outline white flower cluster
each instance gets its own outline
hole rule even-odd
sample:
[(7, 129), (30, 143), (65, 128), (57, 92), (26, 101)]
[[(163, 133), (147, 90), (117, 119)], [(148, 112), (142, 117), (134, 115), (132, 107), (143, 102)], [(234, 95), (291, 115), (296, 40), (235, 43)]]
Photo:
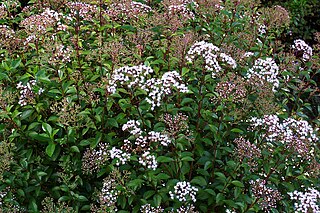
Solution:
[(168, 136), (169, 135), (161, 134), (160, 132), (156, 132), (152, 131), (148, 133), (148, 138), (150, 141), (151, 142), (158, 142), (162, 145), (164, 146), (168, 146), (172, 141), (171, 140)]
[[(17, 88), (21, 90), (20, 93), (20, 95), (18, 103), (19, 105), (24, 106), (33, 101), (35, 97), (35, 92), (34, 94), (32, 86), (35, 86), (36, 84), (36, 80), (29, 80), (31, 81), (27, 82), (27, 85), (23, 85), (22, 82), (20, 82), (17, 84)], [(41, 88), (39, 88), (38, 92), (39, 96), (44, 90)]]
[(3, 203), (2, 202), (4, 197), (8, 194), (7, 193), (6, 191), (1, 191), (0, 194), (0, 207)]
[(117, 209), (115, 209), (114, 210), (117, 199), (119, 193), (116, 189), (116, 183), (114, 179), (110, 178), (106, 178), (103, 182), (103, 187), (100, 193), (99, 200), (100, 200), (100, 204), (106, 207), (112, 208), (116, 213)]
[(146, 80), (148, 75), (152, 73), (154, 73), (153, 72), (152, 68), (144, 65), (140, 65), (138, 66), (132, 66), (134, 67), (125, 66), (115, 70), (109, 82), (109, 85), (108, 92), (113, 93), (117, 92), (116, 91), (116, 85), (118, 81), (121, 85), (128, 83), (128, 87), (130, 88), (137, 87), (142, 87), (143, 84)]
[(272, 58), (268, 58), (264, 59), (257, 59), (255, 62), (253, 67), (248, 70), (247, 77), (249, 79), (254, 77), (258, 77), (259, 79), (264, 80), (272, 84), (273, 86), (273, 90), (275, 93), (275, 88), (278, 88), (279, 86), (279, 82), (278, 78), (279, 68)]
[(143, 165), (143, 166), (153, 170), (156, 170), (157, 166), (158, 166), (155, 156), (153, 155), (148, 151), (147, 151), (143, 153), (141, 157), (140, 156), (138, 162)]
[(249, 57), (254, 56), (254, 53), (249, 51), (250, 52), (246, 52), (243, 56), (245, 58)]
[(176, 198), (181, 202), (186, 202), (190, 199), (194, 202), (196, 202), (196, 194), (198, 190), (198, 188), (191, 186), (190, 182), (182, 181), (183, 182), (178, 182), (174, 187), (174, 192), (169, 192), (171, 199), (175, 199)]
[(306, 121), (293, 119), (294, 118), (287, 118), (281, 122), (277, 115), (266, 115), (262, 118), (257, 118), (255, 117), (250, 120), (251, 126), (254, 130), (261, 128), (266, 132), (263, 135), (267, 141), (272, 142), (276, 141), (280, 142), (284, 144), (289, 148), (293, 148), (299, 155), (299, 156), (304, 158), (309, 159), (313, 151), (313, 143), (317, 141), (318, 139), (315, 133), (318, 129), (314, 130), (310, 124)]
[(262, 24), (260, 26), (259, 24), (258, 33), (262, 35), (265, 34), (266, 34), (267, 27), (265, 26), (267, 25)]
[(152, 9), (152, 8), (147, 5), (140, 2), (132, 1), (131, 0), (130, 6), (131, 4), (131, 8), (133, 12), (133, 14), (136, 14), (147, 13), (153, 10)]
[(177, 211), (174, 211), (174, 209), (171, 210), (167, 213), (199, 213), (196, 209), (194, 205), (193, 204), (189, 204), (186, 206), (182, 206), (175, 210)]
[(302, 57), (304, 61), (307, 61), (311, 59), (309, 58), (311, 58), (313, 54), (312, 53), (312, 47), (311, 47), (307, 44), (306, 43), (306, 42), (300, 39), (296, 39), (298, 40), (295, 40), (293, 46), (292, 44), (292, 48), (296, 51), (300, 52), (300, 50), (303, 54)]
[(296, 200), (299, 201), (294, 204), (295, 210), (296, 213), (301, 213), (299, 212), (305, 213), (312, 212), (316, 213), (320, 213), (320, 204), (319, 206), (320, 198), (320, 192), (317, 190), (313, 188), (307, 188), (309, 189), (305, 192), (302, 192), (296, 191), (288, 193), (292, 200)]
[(179, 92), (183, 93), (188, 92), (188, 89), (184, 83), (181, 83), (182, 79), (180, 75), (175, 71), (164, 73), (161, 79), (153, 78), (148, 79), (148, 76), (154, 71), (149, 67), (144, 65), (135, 66), (131, 67), (125, 66), (115, 70), (109, 82), (108, 93), (115, 93), (116, 91), (117, 81), (122, 85), (126, 85), (130, 88), (140, 88), (144, 90), (148, 93), (148, 97), (146, 99), (147, 102), (151, 104), (151, 110), (154, 110), (156, 106), (160, 106), (163, 96), (166, 95), (172, 94), (172, 88), (176, 88)]
[(179, 14), (185, 18), (188, 19), (194, 19), (195, 17), (194, 13), (188, 9), (186, 4), (180, 4), (178, 5), (171, 5), (168, 7), (169, 15), (178, 14)]
[(127, 123), (122, 126), (122, 131), (129, 131), (130, 133), (131, 134), (135, 136), (137, 135), (141, 135), (142, 133), (142, 131), (140, 127), (139, 126), (141, 125), (139, 121), (131, 120), (130, 119)]
[(142, 205), (140, 209), (140, 212), (143, 213), (163, 213), (164, 211), (165, 210), (160, 207), (154, 207), (149, 204), (144, 204), (146, 205)]
[(150, 105), (151, 103), (151, 110), (154, 110), (156, 106), (157, 107), (161, 105), (161, 101), (164, 95), (168, 95), (172, 94), (172, 88), (176, 88), (179, 92), (184, 93), (188, 92), (188, 89), (184, 83), (181, 83), (182, 79), (178, 72), (174, 71), (172, 71), (164, 73), (161, 79), (152, 78), (146, 81), (145, 85), (142, 86), (142, 90), (143, 89), (148, 92), (148, 96), (146, 100)]
[(123, 165), (130, 159), (131, 155), (130, 153), (126, 153), (122, 150), (120, 149), (116, 149), (118, 148), (114, 147), (110, 150), (109, 151), (110, 157), (111, 159), (115, 159), (117, 160), (116, 163), (117, 166), (122, 165)]
[(191, 63), (194, 61), (197, 56), (202, 56), (204, 59), (205, 65), (205, 69), (212, 72), (212, 78), (215, 78), (216, 74), (222, 71), (222, 67), (219, 64), (219, 59), (229, 65), (234, 69), (238, 66), (237, 65), (234, 59), (230, 56), (224, 53), (221, 53), (219, 48), (211, 43), (210, 43), (203, 41), (199, 41), (201, 42), (197, 42), (194, 44), (192, 46), (189, 50), (186, 57), (187, 61)]

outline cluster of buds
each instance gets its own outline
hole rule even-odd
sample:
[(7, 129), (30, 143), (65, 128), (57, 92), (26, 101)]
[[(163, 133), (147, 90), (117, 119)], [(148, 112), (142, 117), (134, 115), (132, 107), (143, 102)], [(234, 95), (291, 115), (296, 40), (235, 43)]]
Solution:
[(249, 80), (256, 77), (261, 80), (261, 84), (262, 83), (265, 81), (269, 83), (274, 86), (273, 87), (272, 89), (275, 93), (276, 90), (275, 89), (279, 87), (279, 82), (278, 78), (279, 68), (272, 58), (268, 58), (264, 59), (257, 59), (255, 62), (253, 67), (248, 70), (247, 76), (248, 80)]
[(251, 142), (241, 137), (235, 139), (234, 142), (237, 146), (235, 150), (236, 151), (236, 155), (241, 163), (246, 159), (246, 163), (250, 166), (250, 170), (252, 170), (256, 169), (257, 165), (256, 159), (261, 157), (261, 151), (255, 144), (249, 143)]
[(186, 58), (189, 63), (191, 63), (199, 56), (203, 57), (205, 65), (205, 69), (211, 72), (212, 72), (212, 78), (215, 78), (216, 75), (222, 71), (222, 67), (220, 66), (219, 61), (229, 66), (233, 69), (237, 68), (237, 64), (235, 60), (230, 56), (224, 53), (220, 52), (220, 48), (219, 48), (211, 43), (206, 42), (204, 41), (200, 41), (192, 45), (187, 54)]
[(230, 100), (233, 102), (240, 102), (244, 101), (246, 96), (247, 96), (246, 81), (241, 77), (233, 73), (230, 73), (232, 74), (228, 77), (229, 78), (218, 83), (215, 89), (215, 90), (218, 94), (218, 99), (226, 100)]
[(72, 53), (72, 49), (71, 51), (70, 47), (65, 47), (65, 46), (61, 44), (56, 46), (55, 47), (55, 48), (52, 55), (49, 59), (48, 63), (53, 65), (61, 63), (66, 63), (71, 61), (70, 57)]
[(0, 6), (0, 19), (3, 19), (7, 17), (8, 13), (8, 12), (4, 4), (2, 3)]
[(91, 21), (98, 12), (98, 8), (94, 5), (89, 4), (81, 2), (69, 2), (68, 1), (67, 6), (70, 10), (71, 15), (75, 18), (79, 17), (87, 21)]
[(107, 150), (108, 146), (106, 144), (102, 143), (100, 143), (97, 148), (98, 149), (91, 150), (93, 149), (88, 148), (85, 152), (82, 159), (82, 170), (86, 173), (91, 173), (99, 170), (101, 166), (105, 165), (104, 164), (108, 159), (108, 154)]
[(192, 140), (191, 135), (192, 135), (189, 129), (188, 120), (188, 116), (185, 115), (181, 113), (179, 113), (175, 115), (171, 115), (166, 113), (163, 117), (163, 122), (164, 122), (166, 126), (165, 133), (168, 134), (169, 138), (172, 138), (177, 139), (181, 136), (186, 138), (191, 141)]
[(16, 35), (15, 31), (8, 26), (6, 25), (0, 25), (0, 48), (8, 50), (16, 50), (18, 45), (20, 44), (21, 39)]
[(311, 159), (313, 151), (313, 145), (318, 139), (313, 128), (309, 125), (307, 121), (292, 119), (294, 118), (288, 118), (280, 122), (279, 116), (273, 115), (266, 115), (262, 118), (257, 118), (255, 117), (250, 120), (252, 130), (259, 130), (259, 129), (264, 131), (263, 136), (268, 142), (279, 142), (285, 145), (289, 149), (296, 151), (297, 156), (307, 160)]
[(276, 208), (276, 203), (282, 199), (282, 197), (280, 193), (277, 189), (269, 188), (271, 187), (266, 186), (266, 181), (264, 180), (258, 179), (256, 180), (251, 180), (250, 183), (252, 188), (252, 192), (255, 198), (259, 199), (258, 202), (259, 206), (264, 210), (267, 211), (272, 208)]
[(192, 202), (196, 202), (196, 194), (198, 190), (199, 189), (193, 186), (188, 182), (184, 181), (181, 182), (177, 182), (177, 183), (174, 187), (174, 192), (170, 191), (169, 194), (171, 199), (176, 199), (181, 202), (187, 202), (191, 200)]
[(124, 21), (139, 17), (140, 16), (148, 13), (153, 10), (152, 9), (152, 8), (140, 2), (138, 2), (130, 0), (121, 0), (118, 2), (112, 3), (108, 8), (106, 12), (107, 15), (114, 20), (119, 20), (124, 22)]
[(320, 198), (320, 192), (314, 188), (307, 188), (309, 189), (305, 192), (302, 192), (296, 191), (288, 193), (291, 199), (294, 200), (299, 201), (294, 204), (295, 210), (296, 213), (300, 212), (305, 213), (312, 212), (316, 213), (320, 212), (320, 204), (319, 206)]
[(55, 26), (55, 24), (59, 21), (62, 14), (48, 8), (45, 11), (40, 14), (33, 15), (24, 19), (20, 24), (29, 34), (36, 35), (42, 35), (46, 33), (47, 28)]

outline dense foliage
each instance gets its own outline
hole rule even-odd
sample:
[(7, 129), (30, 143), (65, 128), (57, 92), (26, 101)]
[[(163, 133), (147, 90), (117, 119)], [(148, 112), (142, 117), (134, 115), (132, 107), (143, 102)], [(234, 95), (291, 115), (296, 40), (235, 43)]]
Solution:
[[(66, 0), (34, 0), (24, 7), (14, 0), (7, 0), (0, 5), (0, 59), (0, 139), (0, 212), (232, 212), (319, 212), (320, 191), (319, 112), (319, 84), (315, 77), (320, 74), (319, 43), (312, 46), (297, 37), (289, 47), (281, 43), (281, 37), (290, 24), (290, 14), (282, 6), (262, 7), (257, 1), (243, 0), (229, 0), (224, 2), (217, 0), (164, 0), (139, 2), (123, 0), (73, 2)], [(320, 34), (316, 35), (320, 43)]]
[(314, 33), (317, 32), (320, 27), (320, 5), (318, 0), (280, 0), (282, 1), (276, 0), (261, 0), (262, 4), (271, 6), (272, 5), (280, 5), (286, 8), (290, 12), (291, 16), (291, 21), (290, 30), (285, 36), (285, 40), (289, 40), (298, 36), (299, 37), (310, 42), (314, 42)]

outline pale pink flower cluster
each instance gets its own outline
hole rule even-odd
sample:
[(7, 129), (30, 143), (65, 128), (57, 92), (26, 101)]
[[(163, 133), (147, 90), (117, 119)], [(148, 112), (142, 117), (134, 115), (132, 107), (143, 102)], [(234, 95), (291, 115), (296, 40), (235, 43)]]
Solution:
[[(177, 4), (169, 5), (168, 7), (169, 15), (173, 15), (177, 14), (182, 16), (183, 18), (187, 20), (188, 19), (194, 19), (195, 17), (194, 13), (189, 9), (188, 9), (187, 5), (191, 3), (194, 1), (182, 1)], [(195, 2), (194, 3), (197, 5)]]
[(200, 56), (204, 59), (205, 67), (205, 69), (212, 72), (212, 78), (216, 78), (215, 77), (218, 73), (222, 71), (222, 67), (220, 66), (219, 61), (220, 61), (228, 65), (233, 69), (237, 68), (237, 64), (235, 60), (230, 56), (222, 52), (220, 52), (220, 48), (219, 48), (211, 43), (206, 42), (204, 41), (200, 41), (192, 45), (187, 54), (186, 58), (189, 63), (192, 63), (196, 58)]
[(296, 41), (295, 39), (293, 46), (292, 44), (292, 48), (296, 51), (300, 52), (301, 51), (303, 55), (302, 54), (302, 59), (305, 61), (311, 60), (309, 59), (311, 58), (313, 54), (312, 51), (312, 47), (311, 47), (307, 44), (306, 43), (306, 42), (301, 39), (297, 39)]
[(89, 4), (81, 2), (69, 2), (68, 1), (67, 6), (70, 10), (70, 12), (73, 17), (73, 18), (77, 18), (78, 16), (84, 20), (89, 21), (91, 21), (98, 12), (98, 8), (94, 5)]
[[(15, 36), (15, 31), (8, 26), (6, 25), (0, 25), (0, 36), (4, 39), (13, 39)], [(0, 45), (2, 42), (3, 41), (0, 41)]]
[(31, 33), (33, 35), (42, 35), (46, 33), (46, 29), (55, 25), (63, 15), (62, 14), (48, 8), (46, 8), (45, 11), (40, 14), (33, 15), (22, 20), (20, 24), (20, 26), (25, 28), (27, 32)]
[(276, 205), (278, 201), (282, 199), (282, 197), (279, 191), (270, 187), (266, 186), (266, 181), (264, 180), (258, 179), (256, 180), (251, 180), (250, 183), (252, 190), (253, 195), (258, 199), (258, 203), (261, 208), (266, 211), (267, 211), (272, 208), (276, 208)]
[(109, 6), (107, 12), (106, 10), (106, 14), (110, 17), (115, 20), (120, 20), (125, 21), (133, 18), (137, 18), (142, 15), (145, 14), (149, 13), (153, 9), (147, 5), (143, 4), (144, 3), (128, 0), (123, 0), (117, 3), (113, 3)]
[(272, 58), (261, 59), (261, 58), (256, 60), (253, 67), (248, 70), (247, 77), (248, 79), (256, 77), (261, 80), (266, 81), (273, 85), (272, 89), (275, 93), (276, 90), (275, 89), (279, 87), (279, 79), (278, 81), (279, 68), (278, 66)]
[(308, 212), (319, 213), (320, 211), (320, 204), (319, 206), (320, 200), (320, 192), (314, 188), (308, 188), (307, 191), (303, 192), (296, 191), (288, 193), (291, 199), (299, 202), (294, 203), (295, 211), (297, 213), (310, 213)]

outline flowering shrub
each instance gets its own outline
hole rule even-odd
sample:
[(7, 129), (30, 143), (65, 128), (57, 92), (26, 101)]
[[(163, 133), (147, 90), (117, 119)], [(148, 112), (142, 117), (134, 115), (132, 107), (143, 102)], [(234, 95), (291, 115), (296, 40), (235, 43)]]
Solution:
[(8, 0), (0, 4), (0, 61), (0, 154), (0, 212), (180, 212), (319, 212), (320, 198), (319, 105), (319, 84), (316, 80), (320, 73), (319, 44), (313, 46), (298, 38), (289, 46), (281, 43), (279, 36), (287, 29), (290, 19), (287, 11), (281, 7), (264, 8), (255, 1), (184, 0), (136, 1), (127, 0), (105, 1), (100, 0), (77, 2), (66, 0), (49, 1), (45, 0), (32, 1), (24, 8), (16, 0)]

